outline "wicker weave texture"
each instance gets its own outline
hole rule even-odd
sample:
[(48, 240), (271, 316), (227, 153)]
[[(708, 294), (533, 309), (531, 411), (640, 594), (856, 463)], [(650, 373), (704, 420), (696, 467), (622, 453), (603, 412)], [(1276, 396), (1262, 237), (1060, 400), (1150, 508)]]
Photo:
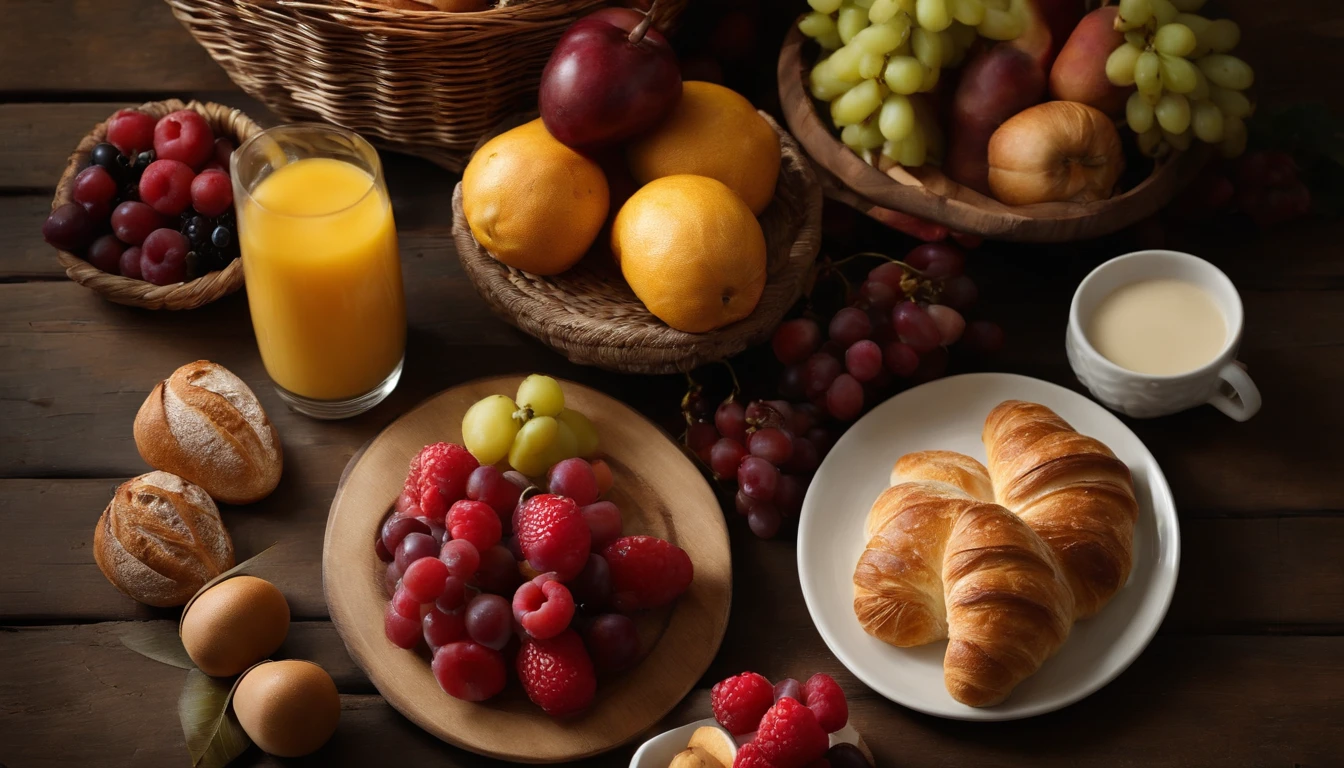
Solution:
[[(422, 157), (458, 172), (479, 138), (511, 113), (534, 109), (539, 76), (563, 29), (582, 15), (613, 3), (609, 0), (528, 0), (479, 12), (399, 11), (366, 0), (166, 0), (179, 20), (243, 90), (288, 120), (323, 120), (358, 132), (376, 145)], [(666, 29), (690, 0), (659, 0), (655, 12), (659, 26)]]
[[(161, 286), (104, 272), (76, 255), (58, 249), (57, 257), (70, 279), (93, 290), (111, 302), (149, 309), (193, 309), (232, 293), (244, 285), (244, 276), (241, 259), (235, 259), (225, 269), (211, 272), (190, 282)], [(180, 109), (191, 109), (204, 117), (217, 137), (229, 137), (237, 146), (262, 129), (238, 109), (219, 104), (171, 100), (144, 103), (137, 108), (157, 119)], [(53, 209), (71, 201), (75, 177), (89, 165), (91, 149), (106, 139), (107, 125), (105, 121), (96, 126), (80, 142), (68, 160), (66, 168), (58, 183), (52, 205)]]
[(684, 371), (727, 358), (767, 338), (799, 296), (820, 248), (822, 192), (814, 171), (796, 141), (766, 114), (761, 113), (781, 136), (782, 164), (773, 201), (760, 218), (767, 245), (767, 284), (755, 311), (743, 320), (708, 333), (692, 334), (672, 329), (650, 313), (625, 282), (609, 255), (599, 248), (562, 275), (543, 277), (511, 268), (494, 259), (474, 238), (463, 214), (461, 184), (455, 190), (453, 200), (453, 235), (458, 255), (465, 272), (492, 309), (508, 322), (537, 338), (575, 362), (628, 373), (668, 373)]

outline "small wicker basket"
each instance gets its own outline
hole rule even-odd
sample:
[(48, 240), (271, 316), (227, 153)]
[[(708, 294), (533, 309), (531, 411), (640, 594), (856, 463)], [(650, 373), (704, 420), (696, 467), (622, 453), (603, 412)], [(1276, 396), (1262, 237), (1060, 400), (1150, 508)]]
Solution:
[[(675, 373), (727, 358), (767, 338), (800, 295), (821, 244), (822, 189), (812, 167), (797, 142), (768, 115), (761, 113), (781, 138), (782, 163), (773, 201), (759, 218), (767, 244), (767, 283), (756, 309), (745, 319), (708, 333), (694, 334), (673, 329), (651, 314), (626, 283), (610, 257), (593, 251), (571, 270), (557, 276), (543, 277), (511, 268), (494, 259), (473, 236), (463, 214), (461, 183), (455, 190), (453, 200), (453, 235), (460, 262), (469, 278), (496, 314), (577, 363), (630, 373)], [(517, 123), (514, 119), (490, 134)]]
[[(571, 22), (593, 10), (618, 3), (613, 0), (520, 0), (484, 11), (452, 13), (435, 10), (397, 10), (370, 0), (166, 0), (177, 18), (242, 89), (287, 120), (327, 121), (355, 131), (382, 147), (419, 156), (458, 172), (480, 137), (511, 114), (535, 108), (537, 86), (543, 68), (561, 34)], [(690, 0), (659, 0), (654, 11), (658, 27), (666, 29)]]
[[(72, 253), (58, 250), (57, 257), (69, 278), (115, 303), (144, 308), (177, 310), (197, 308), (236, 291), (244, 285), (244, 277), (241, 259), (235, 259), (222, 270), (214, 271), (188, 282), (162, 286), (105, 272)], [(215, 103), (187, 102), (171, 99), (142, 104), (136, 108), (157, 119), (177, 110), (191, 109), (204, 117), (217, 137), (228, 137), (237, 145), (263, 129), (239, 110)], [(56, 188), (52, 209), (71, 201), (75, 177), (90, 164), (90, 155), (93, 148), (107, 138), (107, 124), (106, 120), (93, 128), (80, 142), (70, 157)]]

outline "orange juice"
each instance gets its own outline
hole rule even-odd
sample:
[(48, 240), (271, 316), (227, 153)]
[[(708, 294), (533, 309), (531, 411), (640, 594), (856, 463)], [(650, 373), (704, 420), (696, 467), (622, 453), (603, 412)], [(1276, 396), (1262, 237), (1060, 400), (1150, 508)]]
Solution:
[(312, 156), (280, 165), (237, 201), (240, 243), (253, 325), (264, 364), (272, 380), (286, 391), (313, 400), (337, 401), (360, 396), (378, 387), (401, 363), (405, 346), (406, 318), (398, 246), (390, 202), (383, 187), (364, 169), (344, 160)]

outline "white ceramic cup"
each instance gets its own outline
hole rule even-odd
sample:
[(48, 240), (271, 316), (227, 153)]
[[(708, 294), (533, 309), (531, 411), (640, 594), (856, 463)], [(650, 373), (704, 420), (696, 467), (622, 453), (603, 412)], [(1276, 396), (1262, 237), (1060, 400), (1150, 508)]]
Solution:
[[(1110, 408), (1133, 417), (1144, 418), (1166, 415), (1208, 403), (1237, 421), (1247, 421), (1261, 408), (1261, 396), (1256, 386), (1235, 358), (1243, 330), (1243, 310), (1240, 297), (1230, 279), (1214, 265), (1190, 254), (1163, 250), (1146, 250), (1123, 255), (1101, 264), (1081, 282), (1072, 300), (1066, 338), (1067, 357), (1077, 377), (1098, 400)], [(1151, 375), (1124, 369), (1101, 355), (1088, 339), (1083, 329), (1103, 299), (1119, 288), (1145, 279), (1178, 279), (1196, 284), (1214, 300), (1226, 322), (1227, 338), (1217, 357), (1193, 371), (1175, 375)]]

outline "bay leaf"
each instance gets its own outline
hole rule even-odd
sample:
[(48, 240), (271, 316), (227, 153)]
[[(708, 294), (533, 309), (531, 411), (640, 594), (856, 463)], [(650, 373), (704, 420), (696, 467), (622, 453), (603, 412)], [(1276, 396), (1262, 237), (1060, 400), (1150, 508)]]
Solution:
[(164, 664), (187, 670), (196, 669), (194, 664), (187, 653), (178, 634), (170, 623), (165, 621), (145, 621), (126, 624), (119, 632), (118, 636), (123, 645), (141, 655)]
[(209, 677), (196, 668), (188, 672), (179, 700), (179, 715), (193, 768), (222, 768), (246, 750), (252, 743), (238, 722), (230, 706), (235, 683), (231, 679)]
[(182, 613), (179, 619), (178, 632), (180, 636), (181, 622), (185, 617), (192, 604), (206, 591), (223, 581), (237, 575), (244, 575), (248, 573), (248, 569), (254, 567), (263, 561), (279, 544), (271, 545), (252, 557), (223, 572), (204, 584), (183, 607)]

